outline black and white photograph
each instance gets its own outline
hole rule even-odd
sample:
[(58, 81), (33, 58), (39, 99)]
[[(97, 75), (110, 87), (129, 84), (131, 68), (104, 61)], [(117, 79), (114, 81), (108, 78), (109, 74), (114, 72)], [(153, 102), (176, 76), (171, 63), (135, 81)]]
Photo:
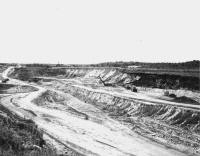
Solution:
[(0, 156), (200, 156), (200, 0), (195, 0), (0, 0)]

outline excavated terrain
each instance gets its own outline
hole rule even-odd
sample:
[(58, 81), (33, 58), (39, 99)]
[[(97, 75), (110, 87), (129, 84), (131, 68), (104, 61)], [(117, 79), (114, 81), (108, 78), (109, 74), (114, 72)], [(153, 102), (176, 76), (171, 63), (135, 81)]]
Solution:
[(153, 73), (149, 73), (135, 72), (137, 73), (127, 71), (123, 69), (113, 68), (104, 68), (99, 67), (94, 70), (91, 68), (50, 68), (38, 67), (36, 68), (32, 67), (29, 67), (25, 68), (19, 68), (14, 71), (11, 76), (24, 80), (26, 80), (26, 76), (23, 75), (40, 76), (48, 76), (64, 78), (69, 78), (84, 77), (93, 76), (95, 77), (100, 76), (105, 80), (108, 82), (113, 82), (118, 84), (119, 85), (124, 85), (131, 80), (132, 84), (138, 86), (166, 89), (184, 89), (198, 91), (200, 90), (200, 77), (198, 76), (192, 76), (174, 75), (166, 74), (168, 73), (162, 74), (156, 74), (155, 71)]
[[(20, 107), (33, 111), (37, 117), (35, 120), (37, 124), (49, 134), (54, 135), (58, 140), (74, 150), (78, 150), (82, 155), (99, 155), (106, 156), (109, 154), (116, 155), (157, 155), (161, 154), (158, 149), (163, 152), (162, 155), (200, 155), (200, 106), (199, 79), (193, 77), (186, 79), (185, 77), (160, 75), (160, 76), (145, 74), (131, 74), (125, 73), (118, 69), (112, 68), (65, 68), (55, 68), (51, 69), (35, 68), (33, 71), (28, 68), (19, 68), (9, 75), (13, 78), (22, 80), (28, 84), (33, 85), (42, 91), (37, 95), (31, 96), (31, 104), (28, 106), (20, 103), (21, 97), (16, 98), (15, 102), (18, 102)], [(137, 91), (132, 93), (131, 88), (136, 86)], [(58, 142), (53, 144), (58, 147)], [(114, 137), (115, 132), (117, 134), (115, 139)]]

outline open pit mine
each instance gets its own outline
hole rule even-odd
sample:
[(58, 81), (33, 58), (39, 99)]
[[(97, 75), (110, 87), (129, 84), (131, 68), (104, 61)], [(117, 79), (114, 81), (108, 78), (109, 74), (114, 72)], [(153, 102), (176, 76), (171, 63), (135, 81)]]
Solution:
[[(1, 68), (0, 101), (0, 120), (14, 124), (15, 121), (18, 126), (24, 120), (31, 121), (31, 129), (25, 128), (33, 134), (37, 134), (38, 140), (27, 143), (25, 140), (20, 146), (24, 151), (28, 150), (33, 153), (31, 156), (41, 155), (84, 156), (200, 156), (200, 106), (199, 77), (193, 76), (170, 74), (159, 74), (140, 71), (134, 72), (130, 72), (121, 68), (107, 67), (60, 67), (8, 66), (8, 65)], [(44, 148), (53, 149), (48, 151), (44, 152)], [(15, 147), (11, 146), (4, 151)], [(20, 118), (19, 122), (16, 118)], [(1, 138), (0, 143), (3, 144)]]

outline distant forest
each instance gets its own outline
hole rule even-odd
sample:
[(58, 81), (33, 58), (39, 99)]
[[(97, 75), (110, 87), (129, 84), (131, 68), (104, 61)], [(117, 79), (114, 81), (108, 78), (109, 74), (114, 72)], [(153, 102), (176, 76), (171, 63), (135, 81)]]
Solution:
[[(119, 61), (115, 62), (107, 62), (96, 64), (71, 64), (67, 65), (65, 64), (40, 64), (36, 63), (30, 64), (23, 64), (30, 67), (56, 67), (54, 66), (61, 67), (118, 67), (125, 68), (133, 66), (136, 66), (144, 68), (148, 68), (163, 69), (195, 69), (199, 70), (200, 68), (200, 60), (194, 60), (192, 61), (176, 63), (166, 63), (160, 62), (162, 63), (156, 63), (140, 62), (136, 62), (132, 61), (128, 62)], [(0, 63), (0, 65), (9, 65), (11, 64), (4, 63)], [(12, 65), (17, 65), (13, 63)]]
[(132, 62), (134, 61), (126, 62), (121, 61), (117, 62), (108, 62), (96, 64), (80, 65), (71, 65), (74, 66), (83, 66), (100, 67), (118, 67), (125, 68), (133, 66), (138, 66), (144, 68), (148, 68), (165, 69), (200, 69), (200, 61), (198, 60), (194, 60), (192, 61), (187, 62), (173, 63), (154, 63), (138, 62)]

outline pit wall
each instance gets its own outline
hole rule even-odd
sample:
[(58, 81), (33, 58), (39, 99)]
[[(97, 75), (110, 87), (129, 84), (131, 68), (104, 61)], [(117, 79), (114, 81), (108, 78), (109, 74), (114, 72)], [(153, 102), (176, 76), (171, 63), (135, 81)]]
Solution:
[(165, 89), (184, 89), (188, 90), (197, 91), (199, 92), (200, 88), (200, 79), (196, 77), (181, 76), (175, 75), (167, 75), (143, 73), (128, 73), (124, 70), (112, 68), (40, 68), (28, 67), (26, 68), (16, 68), (15, 72), (11, 75), (12, 77), (24, 80), (28, 79), (30, 77), (34, 77), (41, 76), (50, 77), (71, 78), (80, 78), (86, 81), (88, 80), (89, 81), (100, 82), (98, 76), (99, 76), (105, 81), (108, 83), (112, 83), (116, 85), (120, 85), (125, 86), (126, 83), (130, 83), (130, 81), (132, 85), (143, 87), (147, 87)]
[(80, 100), (94, 105), (106, 112), (112, 117), (129, 124), (134, 131), (142, 135), (149, 136), (156, 135), (157, 138), (163, 138), (171, 142), (175, 142), (176, 145), (180, 144), (184, 144), (184, 145), (189, 147), (194, 148), (200, 147), (200, 112), (196, 110), (191, 110), (180, 107), (172, 106), (173, 105), (155, 104), (153, 103), (151, 104), (136, 100), (127, 98), (119, 97), (110, 94), (97, 92), (88, 90), (84, 88), (81, 88), (77, 86), (67, 86), (64, 91), (72, 95)]
[(80, 77), (84, 80), (88, 80), (95, 79), (98, 81), (101, 79), (97, 78), (100, 76), (102, 79), (108, 83), (119, 84), (124, 84), (130, 82), (132, 79), (133, 78), (129, 75), (125, 73), (123, 73), (116, 69), (67, 69), (66, 72), (66, 78), (69, 78)]
[[(169, 94), (174, 94), (178, 97), (185, 96), (194, 100), (200, 103), (200, 91), (191, 89), (194, 88), (198, 89), (196, 80), (197, 79), (188, 77), (187, 81), (182, 80), (186, 78), (184, 78), (180, 76), (174, 76), (158, 75), (160, 76), (149, 74), (139, 74), (137, 75), (124, 73), (119, 69), (110, 69), (105, 69), (70, 69), (66, 70), (66, 75), (64, 75), (68, 78), (75, 78), (80, 77), (83, 82), (90, 83), (100, 83), (98, 76), (101, 76), (103, 80), (105, 80), (107, 83), (120, 85), (125, 87), (127, 82), (128, 83), (132, 82), (131, 84), (137, 86), (139, 91), (143, 91), (153, 93), (158, 93), (159, 95), (160, 96), (165, 94), (163, 93), (167, 90), (169, 91)], [(189, 86), (190, 90), (185, 89), (180, 86)], [(194, 79), (195, 80), (190, 80), (190, 79)], [(146, 78), (146, 80), (143, 79)]]
[(161, 75), (157, 74), (141, 73), (126, 73), (125, 71), (118, 69), (111, 69), (107, 68), (105, 69), (67, 69), (66, 72), (66, 77), (69, 78), (79, 77), (86, 78), (90, 78), (92, 77), (97, 79), (98, 76), (101, 76), (103, 80), (104, 80), (109, 83), (124, 85), (128, 83), (132, 82), (133, 85), (138, 86), (155, 88), (166, 89), (186, 89), (195, 91), (199, 91), (200, 89), (200, 79), (196, 77), (181, 76), (173, 75)]
[(128, 116), (126, 117), (136, 116), (145, 117), (149, 117), (156, 120), (162, 121), (168, 124), (177, 126), (188, 129), (196, 133), (200, 133), (200, 112), (196, 110), (188, 110), (184, 108), (170, 105), (162, 104), (147, 103), (132, 99), (127, 98), (119, 97), (105, 93), (96, 92), (75, 86), (68, 86), (65, 91), (82, 100), (99, 106), (103, 108), (103, 109), (108, 108), (113, 108), (112, 112), (119, 114)]

